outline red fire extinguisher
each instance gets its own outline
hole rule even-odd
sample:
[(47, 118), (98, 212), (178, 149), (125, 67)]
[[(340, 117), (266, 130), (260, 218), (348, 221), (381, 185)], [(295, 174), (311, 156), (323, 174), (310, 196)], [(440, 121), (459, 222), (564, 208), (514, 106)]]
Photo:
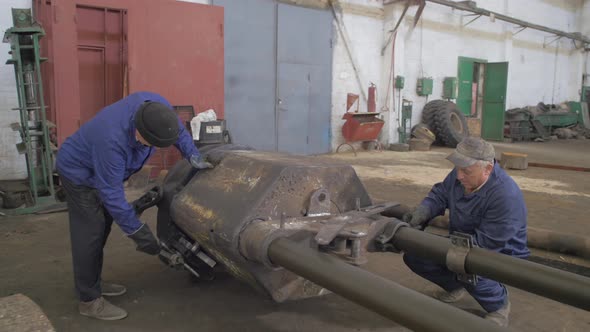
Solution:
[(370, 83), (370, 85), (368, 89), (368, 93), (367, 108), (368, 112), (376, 112), (376, 86), (374, 83)]

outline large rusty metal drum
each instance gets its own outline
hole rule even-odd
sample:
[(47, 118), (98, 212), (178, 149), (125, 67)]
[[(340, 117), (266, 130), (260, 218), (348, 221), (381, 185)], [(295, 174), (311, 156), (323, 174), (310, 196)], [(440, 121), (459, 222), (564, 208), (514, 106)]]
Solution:
[[(288, 271), (272, 266), (262, 258), (256, 261), (255, 256), (264, 257), (265, 253), (257, 254), (253, 246), (264, 250), (264, 241), (269, 242), (277, 236), (306, 231), (303, 218), (327, 216), (356, 209), (357, 205), (362, 207), (371, 205), (371, 201), (364, 187), (351, 166), (340, 164), (327, 164), (306, 158), (259, 151), (233, 151), (225, 154), (217, 167), (193, 175), (188, 163), (180, 163), (169, 173), (164, 190), (166, 197), (160, 206), (165, 212), (161, 213), (158, 228), (158, 236), (165, 242), (171, 223), (192, 240), (199, 244), (208, 255), (221, 264), (236, 277), (266, 290), (277, 303), (285, 300), (319, 295), (327, 291)], [(248, 226), (263, 222), (271, 226), (276, 221), (275, 233), (252, 231), (244, 233)], [(249, 250), (251, 258), (245, 258), (243, 252)], [(283, 217), (283, 229), (279, 228)], [(190, 181), (182, 184), (188, 176)], [(315, 192), (317, 197), (311, 199)]]

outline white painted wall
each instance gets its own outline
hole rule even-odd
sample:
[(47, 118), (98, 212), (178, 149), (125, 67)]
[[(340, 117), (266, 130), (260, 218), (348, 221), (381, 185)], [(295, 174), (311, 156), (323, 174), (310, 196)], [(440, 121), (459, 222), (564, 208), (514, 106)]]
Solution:
[[(570, 100), (579, 100), (579, 93), (582, 83), (582, 75), (587, 65), (587, 55), (575, 47), (571, 41), (565, 39), (545, 45), (553, 39), (548, 33), (527, 29), (513, 36), (517, 30), (514, 25), (497, 20), (493, 22), (484, 16), (464, 27), (474, 16), (464, 16), (469, 13), (428, 2), (421, 19), (415, 29), (411, 27), (417, 7), (410, 7), (399, 29), (395, 46), (395, 75), (405, 76), (405, 86), (401, 96), (414, 102), (413, 124), (418, 123), (427, 98), (416, 95), (416, 82), (419, 77), (433, 77), (434, 88), (429, 100), (439, 99), (442, 93), (442, 82), (445, 76), (457, 76), (458, 56), (464, 56), (485, 59), (489, 62), (509, 61), (507, 108), (533, 105), (541, 101), (547, 103), (558, 103)], [(365, 90), (369, 81), (378, 82), (378, 109), (390, 110), (382, 113), (388, 124), (382, 136), (382, 143), (394, 143), (398, 141), (397, 124), (398, 95), (394, 101), (385, 102), (391, 63), (391, 45), (381, 54), (381, 47), (390, 36), (389, 32), (398, 20), (403, 8), (400, 4), (384, 6), (384, 19), (371, 18), (344, 12), (344, 20), (362, 73)], [(584, 19), (590, 18), (590, 0), (559, 1), (555, 0), (487, 0), (476, 2), (480, 7), (512, 16), (519, 19), (565, 31), (583, 31), (590, 36), (590, 22), (583, 25)], [(341, 38), (337, 38), (334, 50), (333, 105), (333, 149), (343, 142), (341, 127), (347, 92), (359, 93), (359, 88)], [(354, 3), (369, 6), (381, 6), (374, 0), (349, 0)], [(361, 111), (365, 106), (367, 102), (361, 102)]]
[[(10, 109), (18, 107), (14, 67), (11, 65), (5, 65), (6, 61), (10, 56), (8, 53), (10, 49), (10, 45), (6, 43), (1, 43), (0, 46), (0, 180), (23, 179), (27, 177), (26, 162), (24, 156), (18, 154), (15, 145), (21, 141), (19, 133), (14, 131), (10, 128), (10, 123), (19, 122), (19, 117), (18, 112)], [(0, 29), (3, 36), (5, 30), (12, 27), (12, 23), (11, 8), (31, 8), (31, 0), (3, 0), (0, 5)]]
[[(590, 20), (587, 19), (590, 18), (590, 0), (584, 0), (582, 9), (579, 14), (580, 15), (579, 19), (582, 23), (581, 26), (581, 32), (586, 36), (590, 35)], [(585, 73), (589, 73), (589, 56), (587, 51), (586, 53), (582, 55), (582, 59), (581, 70)], [(590, 84), (590, 78), (585, 78), (584, 85)]]
[[(337, 13), (342, 27), (348, 37), (350, 54), (345, 45), (345, 40), (335, 19), (333, 30), (334, 32), (332, 98), (332, 150), (335, 151), (338, 145), (344, 142), (341, 130), (344, 121), (342, 117), (346, 111), (347, 93), (359, 94), (359, 112), (367, 112), (367, 101), (363, 95), (367, 95), (370, 81), (377, 85), (378, 99), (382, 99), (386, 89), (381, 88), (383, 66), (380, 51), (382, 46), (383, 26), (383, 19), (343, 13)], [(350, 2), (369, 4), (374, 7), (382, 8), (380, 1), (369, 1), (358, 0)], [(352, 57), (358, 66), (357, 70), (359, 78), (358, 80), (354, 70)], [(377, 102), (377, 110), (382, 110), (383, 102)], [(363, 85), (359, 87), (359, 80)], [(352, 109), (357, 109), (355, 104)]]

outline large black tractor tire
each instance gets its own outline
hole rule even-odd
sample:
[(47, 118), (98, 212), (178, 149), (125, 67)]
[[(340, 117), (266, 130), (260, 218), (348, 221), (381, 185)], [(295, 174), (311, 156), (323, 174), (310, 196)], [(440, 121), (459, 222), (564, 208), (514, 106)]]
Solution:
[(448, 102), (442, 110), (435, 114), (435, 126), (438, 133), (437, 134), (444, 143), (447, 146), (455, 148), (459, 142), (461, 142), (465, 137), (469, 136), (469, 132), (465, 116), (461, 113), (454, 103)]
[(434, 129), (434, 121), (435, 115), (438, 110), (444, 106), (447, 101), (443, 100), (435, 100), (427, 103), (424, 107), (422, 113), (422, 122), (426, 124), (431, 130)]
[(428, 129), (435, 134), (436, 138), (435, 139), (434, 144), (439, 145), (444, 145), (444, 143), (438, 135), (436, 131), (435, 124), (435, 117), (436, 113), (439, 109), (443, 108), (447, 101), (443, 100), (435, 100), (427, 103), (424, 107), (422, 113), (422, 122), (427, 125)]
[(423, 120), (434, 133), (437, 139), (435, 143), (440, 145), (444, 145), (455, 148), (461, 140), (469, 135), (467, 122), (463, 114), (458, 109), (455, 104), (449, 101), (441, 100), (435, 100), (426, 104), (423, 111)]

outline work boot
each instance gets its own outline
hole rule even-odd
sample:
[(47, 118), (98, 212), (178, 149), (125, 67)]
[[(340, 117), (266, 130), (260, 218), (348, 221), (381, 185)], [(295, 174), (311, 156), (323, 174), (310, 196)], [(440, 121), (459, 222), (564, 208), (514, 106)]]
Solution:
[(449, 292), (442, 290), (444, 291), (437, 292), (434, 296), (434, 298), (446, 303), (454, 303), (460, 300), (460, 299), (464, 297), (467, 292), (468, 291), (464, 288), (459, 288), (459, 289)]
[(117, 307), (106, 300), (102, 297), (101, 297), (89, 302), (79, 302), (79, 310), (80, 314), (86, 316), (103, 320), (117, 320), (125, 318), (127, 316), (127, 312), (121, 308)]
[(502, 327), (507, 327), (509, 322), (509, 315), (511, 306), (510, 301), (506, 301), (508, 302), (502, 307), (496, 311), (486, 314), (485, 319), (493, 322), (497, 324)]
[(112, 283), (102, 282), (101, 285), (101, 294), (104, 296), (118, 296), (123, 294), (126, 293), (126, 287), (122, 285)]

